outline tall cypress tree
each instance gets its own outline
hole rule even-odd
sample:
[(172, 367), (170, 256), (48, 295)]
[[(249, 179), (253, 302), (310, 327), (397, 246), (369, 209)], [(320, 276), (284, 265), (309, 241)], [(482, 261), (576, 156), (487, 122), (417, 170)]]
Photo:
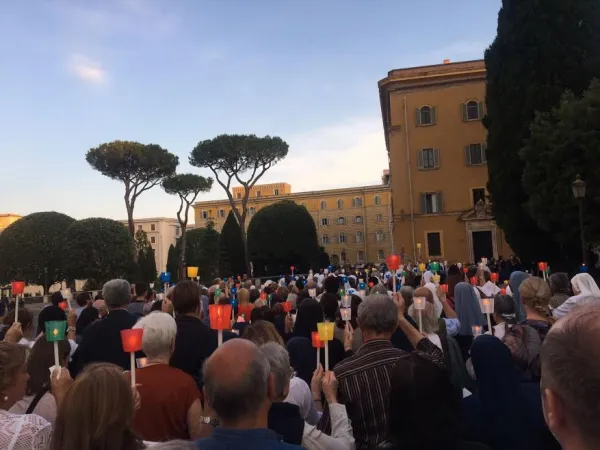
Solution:
[(175, 246), (171, 244), (169, 248), (167, 260), (167, 271), (171, 273), (171, 283), (177, 283), (178, 279), (179, 254)]
[(546, 112), (557, 106), (564, 91), (568, 89), (579, 95), (588, 87), (592, 78), (600, 75), (600, 7), (598, 0), (504, 0), (498, 18), (497, 37), (486, 52), (487, 86), (486, 96), (487, 116), (484, 122), (488, 130), (488, 145), (487, 156), (489, 175), (488, 189), (490, 193), (496, 222), (504, 230), (508, 243), (525, 262), (546, 259), (560, 266), (564, 261), (561, 252), (549, 233), (539, 228), (526, 207), (527, 195), (522, 185), (523, 165), (519, 152), (530, 133), (530, 126), (537, 112)]
[(229, 213), (221, 231), (219, 246), (220, 255), (219, 262), (219, 274), (223, 277), (242, 275), (246, 272), (246, 267), (244, 255), (244, 245), (241, 236), (240, 226), (233, 212)]

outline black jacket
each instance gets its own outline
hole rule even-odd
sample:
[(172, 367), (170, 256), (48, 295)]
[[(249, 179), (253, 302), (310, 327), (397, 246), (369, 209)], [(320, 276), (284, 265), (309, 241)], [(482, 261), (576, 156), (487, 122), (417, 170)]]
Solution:
[(273, 403), (270, 408), (268, 415), (268, 428), (278, 434), (284, 442), (290, 444), (301, 445), (304, 431), (304, 420), (300, 414), (299, 406), (293, 404), (283, 402), (279, 403)]
[[(202, 369), (203, 363), (217, 349), (218, 343), (218, 332), (206, 326), (199, 318), (182, 315), (177, 315), (175, 320), (177, 325), (177, 333), (175, 341), (175, 349), (170, 361), (170, 365), (184, 371), (189, 374), (195, 379), (200, 390), (203, 386)], [(238, 336), (229, 331), (223, 331), (223, 342)]]
[(130, 370), (130, 356), (122, 350), (121, 330), (131, 329), (136, 322), (136, 318), (126, 310), (119, 309), (112, 311), (103, 319), (92, 324), (85, 329), (81, 343), (73, 356), (71, 364), (71, 373), (76, 376), (86, 365), (96, 362), (107, 362), (115, 364), (126, 370)]

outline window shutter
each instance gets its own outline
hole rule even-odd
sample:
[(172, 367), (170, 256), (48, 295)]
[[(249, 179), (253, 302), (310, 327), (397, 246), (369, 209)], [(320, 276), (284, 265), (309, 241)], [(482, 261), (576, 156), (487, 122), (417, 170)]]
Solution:
[(421, 125), (421, 121), (420, 108), (416, 108), (416, 125), (419, 126)]
[(421, 213), (425, 214), (427, 213), (426, 194), (420, 194), (421, 200)]
[(438, 208), (437, 212), (441, 212), (440, 213), (444, 211), (443, 202), (443, 193), (441, 192), (437, 192), (436, 194), (437, 200), (437, 204)]
[(467, 165), (471, 165), (471, 161), (470, 146), (468, 145), (466, 146), (465, 147), (465, 157), (466, 163)]
[(482, 163), (486, 163), (487, 161), (487, 142), (483, 142), (481, 145), (481, 157)]
[(463, 121), (465, 121), (465, 123), (468, 119), (467, 111), (467, 107), (466, 103), (461, 103), (461, 109)]
[(439, 154), (439, 150), (438, 148), (434, 148), (433, 150), (434, 168), (438, 168), (440, 167)]
[(483, 118), (485, 114), (484, 110), (484, 106), (483, 102), (478, 102), (478, 115), (481, 120)]
[(418, 155), (418, 169), (423, 169), (425, 164), (424, 163), (424, 150), (419, 150)]
[(431, 123), (433, 124), (437, 123), (436, 110), (436, 108), (435, 107), (431, 107)]

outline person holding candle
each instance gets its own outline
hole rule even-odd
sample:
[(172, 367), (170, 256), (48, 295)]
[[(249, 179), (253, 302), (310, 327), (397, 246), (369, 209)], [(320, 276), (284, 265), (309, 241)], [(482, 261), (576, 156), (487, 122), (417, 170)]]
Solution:
[[(363, 299), (357, 295), (352, 295), (350, 298), (350, 308), (351, 314), (349, 322), (345, 322), (339, 314), (336, 321), (336, 326), (334, 330), (334, 336), (337, 340), (344, 342), (344, 346), (347, 353), (349, 351), (356, 352), (362, 345), (362, 335), (358, 326), (357, 320), (358, 314), (358, 308)], [(347, 328), (346, 323), (349, 323), (352, 331), (350, 342), (351, 342), (350, 348), (347, 347)]]
[(571, 284), (574, 295), (570, 297), (561, 305), (552, 312), (555, 319), (559, 319), (565, 316), (578, 306), (588, 303), (599, 302), (600, 300), (600, 290), (592, 277), (587, 273), (580, 273), (571, 278)]
[[(21, 324), (22, 337), (18, 343), (30, 348), (33, 346), (35, 337), (34, 334), (33, 315), (30, 310), (22, 306), (19, 310), (18, 322)], [(3, 334), (13, 325), (15, 317), (13, 314), (9, 314), (3, 317)]]

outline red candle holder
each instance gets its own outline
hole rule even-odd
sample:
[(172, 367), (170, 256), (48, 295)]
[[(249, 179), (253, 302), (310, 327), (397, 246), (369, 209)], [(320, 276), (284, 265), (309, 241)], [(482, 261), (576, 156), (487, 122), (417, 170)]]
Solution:
[(22, 295), (24, 291), (25, 283), (24, 281), (12, 281), (11, 283), (11, 287), (12, 295)]
[(542, 272), (546, 272), (547, 268), (548, 270), (548, 266), (547, 262), (538, 262), (538, 269)]
[(500, 290), (500, 294), (502, 295), (506, 295), (506, 290), (505, 288), (501, 288)]
[(290, 266), (290, 269), (293, 273), (295, 269), (295, 266)]
[(471, 281), (472, 286), (477, 286), (478, 284), (478, 277), (475, 276), (470, 278), (470, 283)]
[(217, 330), (225, 330), (230, 328), (230, 324), (232, 308), (231, 304), (220, 305), (216, 304), (209, 305), (210, 324), (212, 329)]
[(320, 340), (319, 334), (318, 331), (316, 332), (312, 332), (311, 334), (312, 346), (315, 348), (324, 348), (325, 344), (324, 342)]
[(463, 267), (463, 269), (462, 269), (464, 274), (466, 275), (468, 272), (468, 267)]
[(442, 292), (446, 293), (446, 294), (448, 293), (448, 289), (449, 289), (447, 284), (442, 284), (441, 286)]
[(499, 279), (499, 274), (497, 272), (494, 272), (490, 273), (490, 278), (493, 283), (497, 283)]
[(57, 305), (59, 306), (61, 310), (66, 311), (68, 308), (68, 302), (65, 300), (61, 302)]
[(386, 258), (386, 263), (389, 269), (393, 271), (395, 271), (399, 269), (401, 261), (400, 257), (397, 255), (391, 255)]
[(251, 314), (254, 307), (254, 305), (252, 304), (241, 304), (239, 305), (238, 306), (238, 314), (239, 316), (243, 316), (245, 320), (250, 320)]
[(121, 337), (122, 341), (123, 351), (127, 353), (133, 353), (142, 350), (142, 346), (143, 330), (141, 327), (136, 329), (129, 329), (121, 331)]
[(290, 302), (286, 301), (282, 304), (283, 306), (283, 308), (284, 312), (288, 313), (290, 312), (292, 308), (292, 304)]
[(261, 292), (260, 297), (261, 300), (267, 300), (267, 294), (265, 292)]

